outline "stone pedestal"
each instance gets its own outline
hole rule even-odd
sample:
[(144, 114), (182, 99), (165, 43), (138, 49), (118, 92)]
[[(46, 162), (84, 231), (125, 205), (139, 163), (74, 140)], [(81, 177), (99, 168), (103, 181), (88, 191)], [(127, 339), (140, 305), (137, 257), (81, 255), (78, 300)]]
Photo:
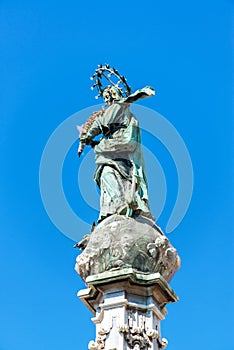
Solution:
[(166, 304), (177, 301), (178, 297), (170, 287), (168, 283), (180, 265), (180, 259), (176, 251), (162, 232), (152, 220), (143, 217), (133, 218), (127, 218), (123, 216), (114, 215), (100, 224), (92, 233), (84, 252), (77, 257), (76, 270), (86, 283), (87, 288), (78, 292), (79, 297), (94, 315), (93, 321), (96, 326), (96, 339), (89, 342), (89, 350), (141, 350), (158, 350), (166, 347), (167, 340), (161, 337), (160, 322), (167, 312), (165, 308)]
[(166, 339), (161, 337), (160, 322), (166, 313), (165, 304), (179, 300), (164, 278), (159, 273), (149, 274), (138, 273), (130, 268), (117, 271), (106, 272), (87, 278), (88, 289), (79, 291), (78, 296), (96, 317), (92, 319), (96, 326), (96, 339), (89, 342), (89, 350), (97, 350), (101, 349), (112, 350), (148, 349), (157, 350), (166, 347), (167, 343)]

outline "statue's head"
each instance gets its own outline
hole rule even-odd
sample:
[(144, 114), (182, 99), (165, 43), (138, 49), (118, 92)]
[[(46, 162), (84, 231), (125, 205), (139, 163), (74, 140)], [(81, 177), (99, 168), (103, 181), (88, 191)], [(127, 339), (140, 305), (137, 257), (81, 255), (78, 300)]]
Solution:
[[(91, 88), (93, 91), (95, 88), (98, 90), (98, 94), (95, 98), (103, 97), (104, 101), (109, 105), (116, 101), (120, 100), (129, 96), (131, 92), (131, 89), (127, 82), (125, 77), (120, 75), (118, 71), (114, 68), (112, 68), (107, 64), (105, 65), (99, 65), (94, 74), (92, 75), (91, 80), (95, 81)], [(106, 86), (106, 82), (109, 84)]]
[(122, 95), (118, 87), (112, 86), (107, 86), (104, 90), (102, 95), (104, 100), (107, 105), (111, 105), (112, 103), (116, 101), (120, 101), (122, 99)]

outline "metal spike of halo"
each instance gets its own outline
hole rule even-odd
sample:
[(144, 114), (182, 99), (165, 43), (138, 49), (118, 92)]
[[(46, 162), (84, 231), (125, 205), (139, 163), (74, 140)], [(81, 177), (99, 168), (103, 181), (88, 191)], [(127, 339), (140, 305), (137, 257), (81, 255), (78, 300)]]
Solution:
[[(127, 81), (125, 77), (120, 75), (118, 71), (113, 67), (112, 69), (109, 64), (102, 65), (100, 64), (93, 75), (92, 75), (90, 79), (95, 81), (91, 88), (93, 91), (96, 87), (98, 91), (98, 95), (94, 97), (97, 99), (103, 95), (103, 93), (104, 89), (108, 86), (115, 86), (120, 92), (123, 97), (128, 97), (131, 93), (131, 89), (129, 85), (128, 86)], [(104, 78), (108, 83), (108, 85), (104, 84), (102, 80)]]

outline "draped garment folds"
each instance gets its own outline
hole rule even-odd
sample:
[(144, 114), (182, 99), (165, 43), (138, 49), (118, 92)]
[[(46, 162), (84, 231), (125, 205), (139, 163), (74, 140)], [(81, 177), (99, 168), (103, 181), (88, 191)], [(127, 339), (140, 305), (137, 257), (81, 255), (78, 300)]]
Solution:
[(99, 144), (95, 146), (94, 150), (96, 155), (96, 160), (97, 168), (94, 175), (94, 179), (101, 190), (99, 222), (113, 213), (131, 215), (135, 212), (151, 216), (148, 201), (148, 193), (144, 162), (141, 141), (141, 135), (138, 121), (130, 111), (130, 103), (142, 98), (154, 95), (154, 91), (150, 86), (143, 89), (139, 89), (133, 94), (124, 99), (115, 101), (107, 108), (103, 114), (97, 117), (88, 131), (85, 136), (86, 140), (90, 140), (100, 134), (104, 135)]

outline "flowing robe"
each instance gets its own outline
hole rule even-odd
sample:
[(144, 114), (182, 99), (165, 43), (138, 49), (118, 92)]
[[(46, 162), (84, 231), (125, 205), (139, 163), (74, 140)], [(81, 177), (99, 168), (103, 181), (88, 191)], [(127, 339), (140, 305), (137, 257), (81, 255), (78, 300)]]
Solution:
[(101, 192), (99, 221), (110, 215), (117, 213), (131, 216), (134, 212), (146, 215), (151, 216), (148, 204), (148, 194), (145, 170), (141, 141), (141, 135), (138, 122), (134, 115), (130, 112), (130, 103), (140, 98), (150, 96), (154, 94), (154, 89), (147, 87), (143, 89), (138, 90), (127, 98), (115, 101), (109, 106), (103, 114), (97, 117), (88, 131), (85, 136), (86, 140), (90, 140), (100, 134), (104, 135), (99, 144), (95, 146), (94, 150), (96, 155), (96, 160), (97, 168), (94, 175), (94, 179), (99, 187)]

